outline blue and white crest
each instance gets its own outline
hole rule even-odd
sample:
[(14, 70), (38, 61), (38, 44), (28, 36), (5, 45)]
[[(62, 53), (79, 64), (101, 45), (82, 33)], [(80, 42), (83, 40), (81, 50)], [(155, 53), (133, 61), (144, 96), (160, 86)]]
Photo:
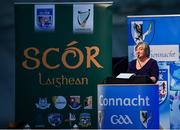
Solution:
[(55, 107), (58, 109), (62, 109), (66, 106), (67, 102), (65, 98), (66, 97), (60, 96), (53, 96), (52, 99), (53, 102)]
[(153, 39), (155, 30), (154, 29), (154, 25), (155, 27), (154, 21), (131, 21), (131, 31), (132, 37), (136, 45), (137, 44), (140, 42), (144, 42), (151, 43), (151, 42)]
[(35, 21), (34, 19), (35, 26), (35, 30), (40, 31), (54, 31), (55, 27), (55, 6), (53, 5), (35, 5)]
[(70, 95), (68, 104), (71, 109), (76, 110), (80, 108), (81, 107), (80, 100), (80, 96), (71, 96)]
[(86, 128), (90, 126), (91, 126), (91, 117), (89, 113), (81, 113), (80, 115), (79, 124), (81, 127)]
[(140, 121), (145, 128), (150, 128), (148, 127), (151, 123), (152, 117), (152, 113), (149, 111), (144, 110), (142, 111), (141, 109), (140, 114)]
[(158, 81), (157, 84), (159, 84), (159, 104), (163, 103), (167, 97), (168, 89), (167, 85), (167, 81), (163, 80), (165, 81)]
[(76, 115), (72, 113), (69, 113), (69, 121), (75, 121), (76, 119)]
[(160, 68), (159, 71), (159, 79), (157, 83), (159, 86), (159, 104), (165, 103), (168, 99), (167, 100), (168, 95), (169, 91), (168, 93), (169, 85), (169, 81), (168, 79), (169, 75), (168, 77), (169, 73), (169, 66), (166, 65), (162, 63), (160, 65), (160, 63), (158, 64)]
[(48, 103), (47, 98), (39, 98), (39, 99), (38, 103), (35, 104), (37, 108), (42, 109), (46, 109), (50, 107), (50, 103)]
[(50, 124), (55, 127), (59, 126), (62, 122), (63, 119), (61, 114), (59, 113), (53, 113), (48, 115), (48, 120), (49, 124)]

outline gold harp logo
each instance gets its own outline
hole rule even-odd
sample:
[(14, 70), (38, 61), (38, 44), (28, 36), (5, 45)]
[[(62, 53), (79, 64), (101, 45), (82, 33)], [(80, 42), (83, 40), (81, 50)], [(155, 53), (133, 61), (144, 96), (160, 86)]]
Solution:
[(78, 22), (81, 27), (85, 27), (87, 21), (90, 15), (90, 9), (87, 10), (89, 11), (78, 11), (78, 14), (77, 18)]

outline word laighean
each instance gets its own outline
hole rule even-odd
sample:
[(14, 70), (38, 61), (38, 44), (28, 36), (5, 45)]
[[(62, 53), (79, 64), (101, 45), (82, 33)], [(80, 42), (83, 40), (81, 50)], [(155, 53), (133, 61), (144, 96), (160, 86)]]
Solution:
[[(57, 58), (61, 61), (65, 68), (72, 69), (76, 69), (80, 67), (84, 61), (85, 58), (83, 57), (86, 57), (86, 68), (91, 68), (92, 65), (90, 64), (92, 63), (98, 68), (103, 68), (103, 67), (96, 59), (99, 54), (100, 50), (97, 46), (93, 46), (89, 47), (87, 46), (85, 47), (86, 51), (86, 54), (83, 54), (83, 51), (82, 51), (76, 47), (72, 46), (78, 43), (77, 41), (73, 41), (68, 44), (67, 45), (68, 49), (67, 47), (64, 52), (61, 55), (60, 52), (60, 48), (47, 48), (46, 51), (45, 49), (41, 55), (40, 52), (41, 52), (39, 48), (33, 47), (26, 48), (23, 53), (25, 59), (22, 63), (22, 65), (25, 69), (32, 70), (38, 69), (40, 67), (41, 63), (45, 68), (53, 70), (53, 69), (57, 69), (61, 67), (61, 65), (58, 60), (57, 63), (54, 65), (48, 63), (48, 58), (51, 58), (52, 61), (53, 57), (50, 57), (52, 53), (58, 55), (59, 58)], [(77, 62), (74, 65), (70, 65), (72, 64), (72, 61), (70, 61), (69, 62), (68, 57), (71, 56), (73, 55), (74, 60), (75, 58), (79, 58)], [(42, 55), (42, 57), (41, 59), (37, 58), (40, 57)], [(33, 56), (31, 55), (34, 54)], [(33, 65), (32, 63), (33, 61)]]
[(83, 86), (88, 85), (88, 78), (84, 76), (82, 77), (67, 77), (63, 75), (59, 75), (58, 77), (47, 77), (47, 78), (40, 73), (38, 74), (39, 76), (39, 84), (43, 86), (48, 86), (53, 85), (54, 87), (69, 86), (74, 86), (78, 85), (79, 86)]

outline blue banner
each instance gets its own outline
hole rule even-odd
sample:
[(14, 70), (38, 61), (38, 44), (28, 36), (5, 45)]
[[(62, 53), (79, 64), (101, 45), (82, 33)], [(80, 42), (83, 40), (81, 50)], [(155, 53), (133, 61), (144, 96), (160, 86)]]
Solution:
[(159, 127), (159, 101), (158, 86), (156, 85), (99, 85), (98, 88), (98, 125), (100, 129), (153, 129), (158, 129)]
[(180, 31), (180, 23), (179, 25), (180, 17), (178, 16), (143, 16), (145, 17), (139, 16), (130, 17), (132, 16), (128, 17), (128, 55), (129, 61), (130, 61), (135, 58), (134, 53), (134, 46), (139, 42), (143, 42), (141, 41), (147, 42), (150, 46), (151, 52), (150, 56), (155, 59), (159, 61), (178, 61), (179, 59), (179, 45), (180, 41), (179, 37)]
[[(158, 63), (160, 69), (159, 74), (159, 82), (158, 80), (159, 88), (159, 93), (160, 115), (160, 124), (161, 128), (169, 129), (170, 128), (174, 128), (179, 129), (180, 124), (180, 120), (176, 120), (180, 117), (174, 112), (176, 111), (171, 111), (172, 95), (170, 95), (171, 91), (178, 91), (179, 93), (180, 87), (180, 77), (179, 79), (180, 73), (180, 55), (179, 57), (180, 51), (180, 41), (179, 37), (180, 31), (180, 15), (147, 15), (145, 16), (129, 16), (128, 19), (128, 55), (129, 61), (130, 61), (135, 58), (134, 52), (134, 48), (137, 43), (140, 42), (147, 42), (150, 46), (150, 57), (155, 59), (159, 62)], [(176, 125), (172, 125), (174, 121), (175, 123), (176, 121)], [(179, 103), (180, 99), (176, 99)], [(170, 118), (170, 114), (172, 118)], [(171, 122), (171, 127), (170, 125)]]

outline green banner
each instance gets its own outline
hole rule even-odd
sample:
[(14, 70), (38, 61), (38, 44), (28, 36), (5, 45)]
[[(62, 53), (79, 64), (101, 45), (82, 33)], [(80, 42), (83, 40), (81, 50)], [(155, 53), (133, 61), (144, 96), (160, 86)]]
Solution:
[(112, 3), (101, 3), (96, 3), (16, 3), (15, 6), (16, 52), (16, 109), (15, 118), (16, 122), (25, 122), (26, 127), (37, 128), (97, 128), (97, 84), (102, 83), (107, 76), (111, 76), (112, 66), (112, 16), (111, 7)]

